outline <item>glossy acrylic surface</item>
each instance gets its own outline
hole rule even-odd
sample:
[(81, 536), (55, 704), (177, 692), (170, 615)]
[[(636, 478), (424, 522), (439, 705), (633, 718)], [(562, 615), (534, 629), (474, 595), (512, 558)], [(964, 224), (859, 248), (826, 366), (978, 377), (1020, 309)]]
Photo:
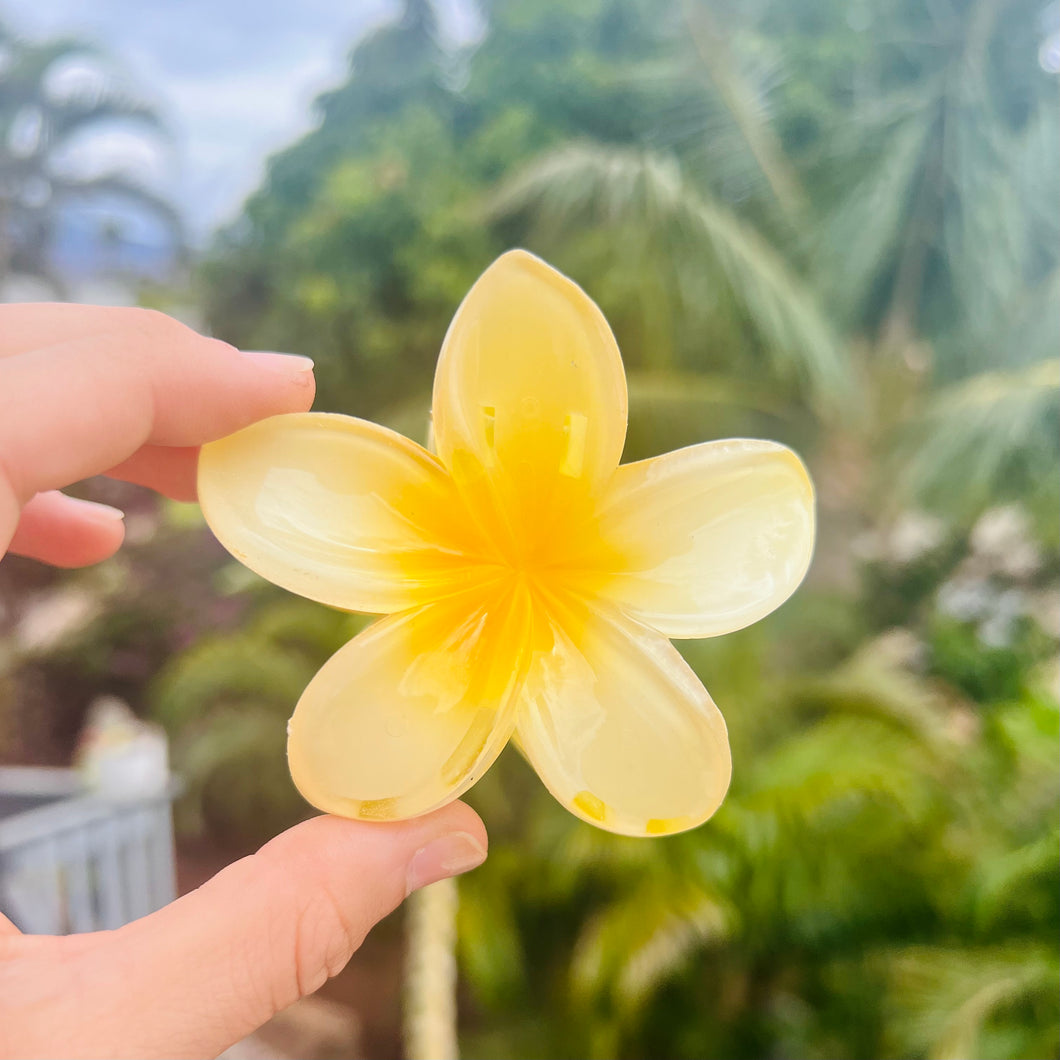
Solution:
[(723, 719), (706, 691), (666, 638), (718, 635), (755, 621), (783, 602), (805, 574), (814, 542), (813, 491), (803, 465), (790, 450), (770, 442), (739, 440), (698, 446), (619, 468), (626, 418), (625, 378), (615, 342), (599, 310), (577, 286), (528, 253), (504, 254), (477, 282), (455, 316), (439, 360), (433, 401), (438, 457), (381, 427), (348, 417), (314, 414), (275, 417), (203, 449), (199, 497), (216, 536), (244, 563), (281, 586), (336, 607), (390, 614), (337, 653), (308, 686), (289, 725), (289, 760), (295, 781), (307, 799), (323, 810), (366, 819), (394, 819), (423, 813), (458, 796), (486, 770), (512, 734), (553, 794), (578, 817), (629, 836), (667, 834), (700, 824), (716, 810), (728, 785), (731, 763)]

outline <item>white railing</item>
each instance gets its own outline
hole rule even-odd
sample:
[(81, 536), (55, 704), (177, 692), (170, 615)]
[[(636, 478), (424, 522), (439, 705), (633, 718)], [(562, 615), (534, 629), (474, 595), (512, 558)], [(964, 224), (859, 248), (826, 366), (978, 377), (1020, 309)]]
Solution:
[(85, 793), (74, 770), (28, 767), (0, 767), (0, 911), (27, 934), (63, 934), (114, 928), (152, 912), (176, 897), (171, 804), (177, 786), (172, 782), (158, 794), (119, 799)]

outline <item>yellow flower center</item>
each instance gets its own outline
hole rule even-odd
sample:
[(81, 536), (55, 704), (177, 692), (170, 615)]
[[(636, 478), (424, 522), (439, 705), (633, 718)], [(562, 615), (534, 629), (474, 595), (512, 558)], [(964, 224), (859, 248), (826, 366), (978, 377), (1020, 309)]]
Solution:
[[(457, 473), (460, 501), (444, 511), (432, 512), (435, 520), (429, 530), (436, 540), (447, 542), (452, 560), (452, 588), (458, 592), (463, 588), (482, 594), (482, 605), (492, 610), (504, 606), (514, 593), (524, 592), (538, 619), (536, 626), (549, 617), (555, 620), (558, 603), (567, 611), (571, 597), (589, 597), (610, 571), (625, 569), (615, 547), (608, 545), (601, 535), (593, 498), (587, 496), (582, 482), (572, 482), (567, 490), (555, 481), (539, 484), (533, 508), (496, 493), (496, 482), (481, 474), (473, 477)], [(410, 573), (422, 573), (422, 561), (418, 556), (410, 558)], [(534, 484), (526, 482), (520, 495), (525, 497)]]

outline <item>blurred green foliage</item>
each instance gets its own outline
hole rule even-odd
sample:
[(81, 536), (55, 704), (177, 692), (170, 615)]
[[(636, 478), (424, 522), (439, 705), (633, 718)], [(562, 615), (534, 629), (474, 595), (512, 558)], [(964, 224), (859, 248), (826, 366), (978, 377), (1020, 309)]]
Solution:
[[(243, 346), (309, 352), (318, 360), (319, 406), (373, 417), (423, 438), (434, 360), (451, 313), (477, 274), (505, 245), (526, 244), (572, 274), (605, 308), (631, 373), (630, 458), (726, 434), (770, 435), (799, 446), (820, 488), (821, 535), (811, 581), (775, 616), (733, 636), (681, 646), (727, 715), (735, 759), (733, 790), (717, 817), (693, 833), (649, 843), (599, 833), (564, 814), (512, 751), (471, 793), (494, 836), (490, 861), (461, 885), (460, 957), (467, 984), (464, 1045), (468, 1057), (1044, 1057), (1060, 1055), (1057, 631), (1060, 275), (1060, 136), (1055, 79), (1038, 67), (1042, 6), (1029, 0), (812, 0), (662, 4), (635, 0), (494, 0), (483, 5), (483, 38), (467, 48), (445, 43), (428, 0), (408, 0), (399, 17), (353, 50), (348, 81), (319, 100), (319, 127), (271, 161), (267, 178), (204, 265), (203, 298), (215, 332)], [(284, 720), (305, 681), (362, 621), (237, 583), (246, 614), (235, 630), (207, 634), (169, 664), (153, 690), (193, 795), (185, 824), (227, 837), (257, 837), (302, 815), (283, 763)]]

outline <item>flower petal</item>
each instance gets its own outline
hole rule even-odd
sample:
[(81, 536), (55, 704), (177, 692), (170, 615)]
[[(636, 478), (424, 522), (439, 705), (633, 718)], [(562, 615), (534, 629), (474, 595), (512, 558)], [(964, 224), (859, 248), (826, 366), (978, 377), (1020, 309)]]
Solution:
[(535, 629), (535, 649), (524, 691), (517, 731), (520, 746), (552, 794), (575, 815), (609, 831), (635, 836), (669, 834), (697, 826), (711, 816), (722, 802), (729, 783), (731, 764), (725, 721), (704, 687), (667, 639), (611, 610), (603, 611), (575, 604), (552, 616), (551, 635), (544, 644)]
[(401, 819), (425, 813), (455, 798), (483, 774), (509, 739), (524, 668), (528, 607), (525, 589), (498, 591), (496, 584), (379, 621), (337, 652), (312, 680), (300, 700), (289, 725), (288, 756), (291, 775), (304, 797), (319, 809), (348, 817), (372, 820)]
[(404, 437), (371, 423), (346, 416), (309, 413), (272, 417), (202, 448), (198, 481), (199, 500), (211, 529), (232, 554), (265, 578), (305, 597), (348, 610), (385, 613), (414, 607), (447, 593), (464, 579), (477, 544), (461, 521), (463, 509), (452, 482), (436, 458)]
[(776, 443), (754, 439), (705, 443), (619, 468), (601, 505), (598, 528), (603, 541), (599, 551), (611, 573), (594, 587), (633, 616), (670, 637), (706, 637), (730, 632), (757, 621), (782, 604), (802, 580), (812, 556), (815, 524), (813, 487), (805, 468), (794, 452)]
[(435, 376), (433, 411), (437, 450), (485, 531), (505, 556), (524, 554), (552, 536), (555, 527), (585, 515), (590, 496), (597, 494), (618, 464), (624, 442), (627, 410), (625, 378), (616, 342), (600, 310), (577, 285), (526, 251), (508, 251), (477, 280), (456, 313), (445, 340)]

